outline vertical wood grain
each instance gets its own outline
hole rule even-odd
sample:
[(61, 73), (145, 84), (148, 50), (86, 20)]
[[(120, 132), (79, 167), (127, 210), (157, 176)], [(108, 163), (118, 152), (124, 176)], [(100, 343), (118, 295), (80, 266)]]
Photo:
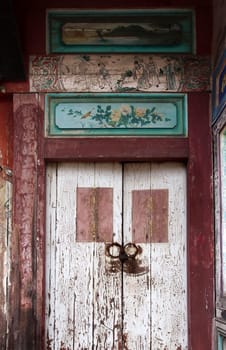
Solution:
[[(175, 163), (152, 164), (151, 177), (152, 188), (155, 189), (167, 188), (169, 192), (169, 216), (168, 221), (169, 239), (168, 243), (151, 244), (151, 257), (152, 261), (151, 272), (152, 313), (153, 317), (152, 324), (152, 345), (153, 349), (159, 347), (164, 349), (164, 343), (167, 349), (189, 349), (188, 344), (187, 304), (187, 226), (186, 175), (186, 169), (183, 164)], [(161, 303), (157, 302), (160, 297), (163, 302)]]
[[(133, 273), (123, 272), (123, 321), (124, 347), (127, 349), (148, 349), (151, 345), (152, 312), (151, 307), (151, 273), (150, 268), (152, 263), (150, 251), (151, 245), (143, 242), (135, 242), (141, 247), (142, 251), (138, 256), (140, 263)], [(131, 243), (133, 238), (132, 233), (132, 192), (135, 190), (151, 190), (151, 167), (150, 163), (133, 163), (124, 165), (124, 183), (123, 194), (124, 198), (123, 203), (123, 228), (124, 244)], [(144, 270), (140, 272), (142, 266)]]
[(12, 203), (12, 183), (4, 177), (2, 173), (5, 170), (0, 171), (0, 349), (7, 349), (8, 345), (8, 338), (9, 316), (9, 296), (10, 274), (10, 247), (12, 231), (11, 217)]
[(209, 94), (198, 94), (189, 94), (188, 98), (189, 114), (189, 151), (190, 155), (188, 165), (188, 195), (189, 199), (188, 210), (188, 225), (189, 235), (188, 248), (189, 264), (188, 268), (189, 298), (189, 338), (190, 342), (189, 346), (191, 349), (206, 350), (212, 349), (213, 343), (212, 331), (213, 329), (214, 307), (214, 239), (213, 216), (213, 200), (212, 177), (212, 155), (211, 136), (209, 124)]
[(140, 255), (141, 262), (148, 267), (147, 271), (139, 276), (139, 273), (129, 274), (124, 273), (123, 279), (124, 317), (123, 330), (126, 337), (126, 346), (130, 349), (148, 349), (146, 348), (176, 350), (180, 348), (187, 349), (187, 284), (186, 261), (186, 173), (183, 165), (174, 163), (161, 164), (130, 164), (125, 166), (124, 193), (124, 211), (125, 215), (124, 224), (124, 238), (125, 242), (131, 241), (131, 194), (134, 189), (167, 189), (169, 193), (169, 243), (162, 243), (140, 244), (142, 251)]
[(38, 189), (37, 182), (37, 156), (38, 150), (37, 143), (39, 132), (39, 106), (38, 95), (34, 94), (19, 94), (14, 96), (14, 175), (13, 198), (13, 230), (11, 250), (12, 261), (11, 265), (12, 269), (10, 300), (10, 305), (11, 321), (9, 339), (9, 348), (21, 350), (30, 349), (34, 349), (36, 341), (36, 317), (35, 313), (36, 303), (36, 229), (37, 209), (36, 205)]
[[(92, 163), (83, 163), (67, 164), (63, 163), (56, 165), (49, 165), (47, 173), (47, 241), (46, 249), (47, 253), (46, 290), (47, 303), (46, 308), (46, 345), (51, 349), (69, 348), (74, 350), (89, 348), (93, 345), (97, 348), (114, 348), (120, 334), (121, 306), (121, 282), (120, 275), (107, 273), (105, 263), (105, 243), (88, 242), (76, 242), (76, 196), (78, 187), (105, 187), (114, 188), (114, 214), (120, 219), (121, 207), (118, 203), (121, 199), (121, 180), (118, 173), (118, 167), (113, 164), (96, 165)], [(115, 239), (120, 239), (120, 222), (113, 225)]]
[(0, 96), (0, 349), (7, 349), (8, 344), (9, 318), (9, 313), (10, 305), (9, 300), (10, 282), (11, 278), (10, 253), (12, 234), (12, 186), (13, 178), (12, 173), (13, 139), (13, 121), (12, 96)]

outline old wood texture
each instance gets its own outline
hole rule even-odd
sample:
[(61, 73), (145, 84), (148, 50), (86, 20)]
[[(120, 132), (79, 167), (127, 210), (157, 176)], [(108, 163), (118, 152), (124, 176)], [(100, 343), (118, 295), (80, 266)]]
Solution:
[(105, 243), (87, 242), (76, 242), (76, 202), (77, 188), (87, 186), (91, 188), (95, 187), (114, 188), (114, 208), (115, 220), (113, 228), (114, 240), (121, 241), (121, 190), (122, 186), (117, 164), (104, 164), (100, 167), (88, 163), (84, 164), (77, 163), (67, 164), (48, 165), (47, 176), (47, 209), (46, 284), (46, 349), (83, 349), (87, 348), (108, 349), (114, 348), (121, 338), (120, 322), (121, 318), (121, 301), (120, 297), (121, 285), (120, 275), (107, 273), (105, 265)]
[[(46, 349), (88, 349), (92, 348), (103, 349), (164, 349), (175, 350), (187, 348), (187, 299), (186, 276), (186, 174), (184, 165), (175, 163), (151, 164), (147, 163), (121, 165), (117, 163), (60, 163), (48, 165), (47, 176), (47, 192), (46, 291)], [(165, 243), (139, 243), (139, 252), (136, 259), (131, 259), (122, 263), (116, 258), (111, 259), (106, 253), (106, 243), (114, 242), (125, 246), (132, 241), (132, 190), (150, 190), (150, 188), (167, 190), (169, 194), (169, 241)], [(99, 188), (113, 190), (113, 229), (110, 239), (102, 243), (96, 241), (90, 242), (78, 242), (76, 229), (77, 197), (84, 185), (92, 191)], [(91, 212), (95, 213), (95, 209), (91, 204)], [(176, 205), (180, 200), (180, 206)]]
[[(123, 225), (124, 243), (132, 241), (131, 213), (132, 201), (131, 191), (140, 189), (169, 190), (169, 206), (168, 221), (169, 238), (168, 243), (139, 244), (143, 250), (139, 257), (141, 265), (139, 275), (139, 267), (131, 274), (124, 271), (123, 276), (124, 287), (123, 292), (123, 327), (126, 343), (128, 349), (155, 349), (168, 350), (187, 349), (187, 316), (186, 245), (187, 232), (186, 217), (186, 173), (185, 168), (182, 164), (174, 163), (150, 164), (146, 163), (142, 164), (126, 164), (124, 171), (124, 221)], [(148, 267), (146, 273), (142, 273), (142, 266)]]
[(211, 136), (209, 124), (209, 93), (204, 94), (198, 93), (196, 94), (189, 94), (188, 102), (189, 106), (189, 151), (188, 174), (188, 225), (189, 235), (188, 258), (189, 311), (189, 338), (190, 340), (189, 349), (195, 349), (199, 350), (211, 349), (213, 340), (212, 333), (214, 309), (213, 305), (214, 295), (214, 248), (213, 213), (212, 163), (212, 157)]
[(42, 269), (42, 265), (38, 265), (37, 258), (40, 251), (39, 240), (39, 233), (40, 229), (37, 229), (37, 224), (39, 219), (39, 215), (43, 216), (42, 209), (38, 199), (41, 195), (41, 188), (39, 188), (39, 182), (38, 174), (41, 174), (40, 163), (38, 160), (38, 135), (42, 133), (39, 129), (42, 124), (39, 120), (40, 115), (38, 95), (14, 95), (14, 147), (15, 151), (14, 156), (14, 169), (15, 173), (13, 193), (13, 237), (11, 250), (12, 254), (12, 271), (10, 301), (11, 322), (10, 327), (9, 348), (21, 350), (37, 348), (37, 319), (41, 321), (41, 315), (36, 313), (36, 306), (40, 307), (37, 292), (37, 266), (39, 266), (38, 270)]
[(208, 56), (197, 56), (181, 55), (179, 56), (167, 55), (158, 56), (158, 55), (141, 54), (137, 55), (132, 54), (122, 55), (109, 54), (101, 55), (94, 54), (90, 55), (32, 56), (30, 59), (30, 91), (35, 92), (128, 92), (177, 92), (200, 91), (209, 91), (210, 85), (210, 60)]
[(10, 258), (10, 251), (12, 235), (12, 183), (13, 179), (12, 174), (12, 141), (13, 139), (11, 133), (13, 122), (12, 99), (13, 98), (6, 96), (0, 98), (0, 349), (7, 349), (8, 343), (9, 318), (9, 289), (11, 277)]
[(9, 169), (6, 170), (0, 167), (0, 282), (1, 280), (0, 287), (0, 349), (7, 349), (8, 343), (9, 316), (9, 298), (10, 272), (10, 247), (12, 230), (11, 219), (12, 195), (12, 181), (11, 174)]

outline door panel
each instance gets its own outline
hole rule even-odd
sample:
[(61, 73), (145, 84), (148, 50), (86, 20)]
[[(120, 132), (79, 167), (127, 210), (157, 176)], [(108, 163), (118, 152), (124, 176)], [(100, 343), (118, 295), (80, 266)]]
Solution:
[[(47, 172), (46, 290), (46, 348), (58, 350), (65, 349), (125, 349), (134, 350), (149, 349), (170, 350), (187, 349), (186, 242), (186, 175), (184, 166), (176, 163), (153, 164), (143, 163), (120, 164), (116, 163), (60, 163), (48, 165)], [(125, 259), (110, 256), (107, 252), (108, 246), (113, 243), (119, 243), (113, 247), (122, 249)], [(124, 252), (129, 243), (135, 243), (136, 256), (132, 257)], [(134, 219), (136, 210), (140, 213), (141, 228), (145, 233), (135, 233), (139, 228)], [(165, 229), (167, 221), (167, 236), (162, 240), (161, 229)], [(99, 236), (98, 229), (105, 226), (107, 231)], [(104, 201), (111, 202), (112, 190), (112, 203), (104, 205)], [(146, 225), (141, 225), (146, 215)], [(100, 221), (107, 223), (101, 226)], [(139, 207), (144, 205), (144, 210)], [(110, 232), (111, 225), (114, 229)]]
[[(123, 318), (124, 322), (123, 329), (127, 343), (128, 349), (149, 349), (150, 345), (153, 350), (162, 349), (186, 349), (187, 339), (187, 316), (186, 253), (186, 175), (184, 167), (179, 164), (170, 163), (158, 164), (126, 164), (124, 171), (124, 221), (124, 242), (134, 241), (131, 235), (133, 231), (131, 214), (132, 202), (132, 191), (137, 190), (168, 190), (168, 243), (152, 243), (137, 242), (142, 247), (141, 266), (148, 267), (148, 273), (132, 276), (124, 272), (123, 280), (124, 284), (123, 292), (124, 302)], [(149, 225), (153, 232), (147, 232), (152, 236), (157, 225)], [(151, 241), (147, 234), (140, 237), (146, 236), (147, 242)], [(156, 219), (150, 216), (150, 220)], [(163, 216), (158, 220), (164, 220)]]

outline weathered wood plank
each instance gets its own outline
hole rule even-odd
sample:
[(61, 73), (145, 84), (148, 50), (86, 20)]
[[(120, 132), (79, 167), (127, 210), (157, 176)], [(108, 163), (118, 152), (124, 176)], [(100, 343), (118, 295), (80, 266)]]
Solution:
[[(190, 293), (189, 298), (189, 319), (190, 339), (189, 348), (193, 348), (202, 350), (211, 349), (213, 340), (212, 331), (214, 310), (214, 244), (213, 211), (212, 174), (211, 136), (208, 122), (209, 118), (209, 94), (204, 94), (198, 93), (194, 95), (190, 93), (188, 97), (190, 134), (189, 135), (189, 152), (190, 154), (188, 166), (188, 193), (189, 199), (188, 212), (189, 234), (188, 257), (189, 255), (188, 277), (188, 281)], [(205, 139), (205, 142), (200, 141)]]
[[(123, 316), (124, 348), (129, 349), (146, 349), (151, 348), (152, 340), (151, 341), (152, 318), (150, 287), (151, 275), (150, 268), (152, 264), (150, 250), (151, 247), (149, 243), (139, 242), (135, 243), (141, 247), (141, 251), (135, 259), (134, 268), (131, 272), (127, 272), (126, 266), (124, 267), (123, 278)], [(133, 242), (132, 225), (132, 199), (134, 199), (132, 195), (134, 190), (138, 190), (151, 189), (151, 167), (150, 163), (133, 163), (124, 165), (124, 215), (123, 224), (124, 244), (131, 242)]]
[(31, 56), (30, 60), (30, 91), (37, 92), (62, 92), (66, 91), (71, 92), (133, 92), (137, 91), (156, 92), (167, 92), (208, 91), (210, 87), (210, 61), (209, 57), (194, 56), (186, 55), (175, 56), (142, 54), (136, 55), (132, 54), (122, 55), (117, 54), (101, 55), (93, 54), (91, 55)]
[[(186, 182), (185, 169), (183, 165), (174, 163), (162, 163), (164, 164), (140, 165), (127, 165), (125, 172), (125, 192), (131, 196), (132, 189), (168, 189), (169, 193), (169, 243), (163, 243), (139, 244), (142, 248), (142, 253), (139, 257), (143, 265), (149, 269), (143, 275), (139, 276), (139, 271), (131, 275), (124, 272), (124, 290), (123, 292), (125, 309), (124, 318), (124, 328), (126, 343), (128, 349), (132, 348), (137, 349), (145, 349), (150, 347), (154, 349), (186, 349), (188, 340), (187, 337), (187, 283), (186, 260)], [(125, 241), (131, 240), (131, 199), (128, 198), (124, 205), (126, 205), (125, 212), (126, 214), (124, 226)], [(180, 206), (177, 205), (179, 200)], [(130, 175), (133, 174), (134, 178)]]
[(36, 322), (34, 298), (36, 294), (36, 197), (38, 189), (37, 186), (37, 140), (39, 128), (39, 109), (38, 96), (34, 94), (14, 95), (14, 149), (16, 150), (14, 154), (14, 172), (15, 170), (13, 193), (13, 236), (11, 249), (12, 263), (12, 270), (10, 304), (11, 322), (9, 340), (9, 348), (22, 350), (35, 348), (35, 332)]
[[(121, 219), (121, 206), (117, 205), (117, 201), (120, 202), (121, 187), (117, 167), (113, 164), (103, 164), (99, 167), (91, 163), (75, 163), (67, 164), (48, 165), (47, 201), (47, 264), (46, 281), (47, 295), (46, 316), (46, 344), (51, 349), (57, 349), (63, 347), (72, 349), (89, 348), (92, 344), (98, 348), (113, 348), (120, 334), (121, 310), (121, 282), (120, 275), (107, 271), (104, 243), (86, 242), (77, 242), (76, 237), (76, 202), (77, 189), (87, 187), (93, 188), (97, 187), (114, 188), (115, 203), (114, 208), (115, 216)], [(114, 224), (115, 239), (119, 239), (121, 223)]]
[[(167, 349), (188, 349), (188, 343), (187, 306), (187, 221), (186, 198), (186, 169), (183, 164), (173, 163), (168, 163), (164, 164), (157, 164), (152, 167), (151, 178), (152, 188), (167, 188), (169, 192), (169, 216), (168, 221), (169, 239), (169, 243), (165, 244), (152, 244), (151, 257), (152, 255), (152, 281), (151, 283), (153, 323), (152, 335), (153, 341), (153, 348), (164, 347), (165, 344)], [(164, 301), (161, 305), (156, 301), (159, 295)]]
[(121, 229), (122, 225), (122, 188), (121, 165), (117, 163), (108, 163), (98, 164), (95, 164), (95, 187), (113, 188), (113, 213), (114, 217), (113, 224), (113, 231), (110, 238), (104, 243), (95, 243), (94, 264), (94, 282), (93, 286), (94, 290), (94, 317), (93, 321), (94, 333), (93, 346), (97, 349), (114, 349), (116, 350), (121, 339), (121, 335), (122, 329), (121, 325), (122, 313), (121, 295), (122, 287), (121, 272), (113, 272), (109, 264), (109, 260), (106, 256), (105, 247), (106, 249), (106, 243), (113, 242), (117, 242), (121, 243), (122, 239), (122, 233)]
[(10, 180), (10, 176), (6, 174), (11, 174), (9, 169), (4, 169), (0, 166), (0, 349), (7, 349), (8, 345), (8, 338), (9, 316), (9, 294), (10, 276), (11, 278), (10, 269), (10, 248), (12, 229), (11, 221), (12, 199), (12, 184)]

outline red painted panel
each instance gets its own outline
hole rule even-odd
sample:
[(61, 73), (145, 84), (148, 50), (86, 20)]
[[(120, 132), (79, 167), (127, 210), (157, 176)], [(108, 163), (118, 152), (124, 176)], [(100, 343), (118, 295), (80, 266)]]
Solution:
[(77, 219), (76, 223), (77, 225), (76, 233), (77, 231), (76, 240), (79, 242), (90, 242), (94, 241), (101, 242), (109, 242), (112, 240), (113, 224), (113, 188), (77, 188), (77, 213), (76, 217)]
[(154, 190), (134, 190), (132, 193), (132, 223), (133, 241), (136, 242), (143, 243), (150, 242), (155, 243), (168, 242), (168, 189), (156, 189)]

